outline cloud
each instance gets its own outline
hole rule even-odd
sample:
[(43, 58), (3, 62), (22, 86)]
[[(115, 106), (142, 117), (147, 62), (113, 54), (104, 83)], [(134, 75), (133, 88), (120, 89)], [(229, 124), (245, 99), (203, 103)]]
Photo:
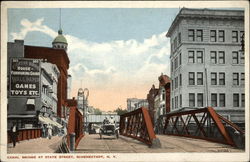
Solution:
[(29, 32), (31, 32), (38, 31), (48, 35), (54, 38), (55, 36), (56, 38), (57, 32), (54, 31), (45, 25), (42, 25), (42, 24), (44, 20), (44, 18), (39, 18), (41, 19), (38, 19), (34, 22), (30, 22), (30, 21), (26, 19), (22, 19), (20, 23), (22, 26), (21, 31), (18, 33), (11, 33), (12, 39), (12, 40), (19, 39), (24, 39)]
[[(65, 35), (68, 42), (68, 54), (70, 61), (70, 65), (69, 72), (72, 76), (72, 86), (73, 92), (71, 93), (75, 96), (77, 89), (82, 85), (91, 89), (97, 93), (103, 91), (107, 92), (107, 90), (119, 91), (119, 88), (126, 87), (126, 89), (122, 91), (125, 93), (135, 90), (140, 94), (144, 94), (146, 97), (147, 91), (144, 90), (149, 90), (152, 84), (158, 84), (158, 76), (162, 73), (169, 75), (169, 56), (170, 52), (169, 41), (165, 36), (166, 32), (153, 35), (151, 37), (147, 38), (140, 42), (134, 39), (126, 40), (119, 40), (100, 43), (90, 41), (75, 37), (71, 35)], [(21, 22), (22, 27), (19, 33), (11, 33), (12, 39), (24, 39), (29, 32), (40, 32), (53, 38), (56, 37), (57, 33), (47, 26), (43, 24), (44, 19), (42, 18), (32, 22), (24, 18)], [(135, 96), (126, 96), (125, 94), (122, 96), (131, 97)], [(126, 98), (124, 98), (124, 103), (126, 102)], [(92, 103), (94, 106), (94, 98)], [(143, 90), (146, 92), (139, 92)], [(134, 95), (137, 92), (133, 92)], [(101, 107), (100, 105), (96, 107)]]

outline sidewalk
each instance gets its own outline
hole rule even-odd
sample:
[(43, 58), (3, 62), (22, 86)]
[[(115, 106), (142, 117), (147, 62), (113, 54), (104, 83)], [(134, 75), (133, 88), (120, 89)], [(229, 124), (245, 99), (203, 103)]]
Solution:
[(8, 144), (7, 153), (11, 153), (9, 154), (16, 153), (54, 153), (58, 147), (61, 142), (62, 136), (54, 136), (50, 139), (44, 138), (40, 138), (28, 140), (22, 141), (16, 143), (16, 147), (14, 149), (12, 143)]

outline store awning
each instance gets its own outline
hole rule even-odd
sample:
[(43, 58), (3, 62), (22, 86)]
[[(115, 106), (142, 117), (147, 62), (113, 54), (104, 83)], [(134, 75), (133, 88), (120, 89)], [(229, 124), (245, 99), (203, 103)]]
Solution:
[(26, 104), (29, 105), (35, 105), (35, 99), (28, 99)]
[(37, 115), (33, 115), (19, 114), (21, 115), (17, 114), (13, 115), (15, 114), (11, 115), (8, 115), (8, 118), (35, 118), (36, 116)]
[(62, 128), (62, 125), (54, 121), (47, 117), (41, 116), (39, 114), (39, 121), (40, 121), (45, 124), (50, 124), (55, 126), (59, 128)]

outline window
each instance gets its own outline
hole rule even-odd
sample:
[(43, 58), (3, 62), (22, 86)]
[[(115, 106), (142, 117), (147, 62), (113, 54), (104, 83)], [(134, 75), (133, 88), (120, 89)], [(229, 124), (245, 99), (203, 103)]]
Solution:
[(173, 61), (171, 61), (171, 72), (173, 72)]
[(219, 106), (221, 107), (225, 107), (225, 94), (219, 94)]
[(194, 63), (195, 62), (194, 59), (194, 51), (188, 51), (188, 58), (189, 56), (188, 62), (190, 63)]
[(217, 107), (217, 94), (212, 93), (211, 96), (211, 106), (213, 107)]
[(239, 74), (237, 73), (233, 73), (233, 85), (239, 85)]
[(203, 51), (197, 51), (197, 63), (203, 63)]
[(225, 35), (224, 30), (219, 30), (219, 34), (218, 32), (219, 36), (217, 37), (219, 37), (218, 41), (220, 42), (224, 42), (225, 40)]
[(171, 53), (173, 53), (173, 43), (171, 43)]
[(172, 98), (172, 109), (174, 109), (174, 98)]
[(179, 31), (178, 36), (178, 43), (181, 44), (181, 33)]
[(177, 98), (175, 96), (175, 106), (174, 106), (176, 110), (177, 106)]
[(188, 32), (188, 40), (190, 41), (194, 41), (194, 30), (193, 29), (189, 29)]
[(162, 100), (165, 100), (165, 92), (163, 90), (162, 96)]
[(174, 60), (174, 69), (177, 69), (178, 67), (178, 58), (177, 56)]
[(203, 93), (198, 93), (197, 96), (197, 106), (199, 107), (203, 107)]
[(178, 96), (176, 96), (176, 108), (178, 108)]
[(243, 64), (244, 64), (244, 52), (240, 52), (240, 63)]
[(245, 85), (245, 73), (241, 73), (241, 85)]
[(217, 62), (216, 51), (211, 51), (210, 54), (211, 59), (211, 63), (216, 64)]
[(202, 72), (198, 72), (197, 75), (197, 85), (203, 85), (203, 73)]
[(244, 31), (240, 31), (240, 39), (242, 40), (244, 36)]
[(172, 79), (171, 83), (172, 91), (174, 88), (174, 83)]
[(232, 54), (232, 59), (233, 59), (232, 63), (234, 64), (238, 64), (239, 63), (238, 58), (238, 52), (237, 51), (233, 51)]
[(211, 73), (211, 85), (217, 85), (217, 73)]
[(175, 80), (175, 89), (178, 88), (178, 77), (176, 77)]
[(197, 30), (197, 41), (202, 42), (203, 40), (203, 31), (201, 30)]
[(193, 72), (189, 72), (189, 85), (195, 85), (195, 73)]
[(239, 94), (233, 94), (233, 106), (235, 107), (239, 107)]
[(225, 73), (219, 73), (219, 85), (225, 85)]
[(225, 64), (225, 52), (224, 51), (220, 51), (218, 52), (219, 56), (219, 64)]
[(189, 93), (189, 107), (195, 107), (195, 94), (193, 93)]
[(211, 30), (210, 33), (210, 41), (212, 42), (216, 42), (216, 30)]
[(182, 95), (180, 95), (180, 107), (182, 107)]
[(241, 107), (245, 107), (245, 94), (241, 94)]
[(182, 86), (182, 74), (180, 74), (179, 77), (179, 85)]
[(182, 62), (181, 58), (182, 59), (181, 55), (182, 56), (180, 52), (179, 57), (179, 64), (180, 66)]
[(174, 38), (174, 51), (177, 47), (177, 38)]
[(232, 42), (238, 42), (238, 31), (232, 31)]
[(26, 110), (29, 111), (34, 111), (35, 109), (35, 105), (28, 105), (30, 104), (26, 105)]

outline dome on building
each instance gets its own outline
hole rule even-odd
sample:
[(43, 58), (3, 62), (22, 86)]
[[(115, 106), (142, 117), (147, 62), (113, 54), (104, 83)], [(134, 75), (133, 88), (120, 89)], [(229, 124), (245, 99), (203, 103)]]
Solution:
[(67, 46), (68, 44), (66, 39), (63, 35), (62, 29), (58, 30), (58, 35), (54, 40), (52, 43), (53, 48), (59, 49), (63, 49), (67, 50)]

